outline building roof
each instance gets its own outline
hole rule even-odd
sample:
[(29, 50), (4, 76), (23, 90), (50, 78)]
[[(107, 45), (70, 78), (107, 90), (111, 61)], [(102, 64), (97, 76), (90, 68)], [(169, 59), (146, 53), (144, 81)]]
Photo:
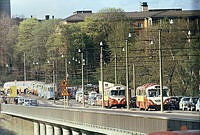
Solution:
[(86, 16), (87, 17), (88, 17), (92, 15), (92, 13), (78, 13), (76, 14), (75, 14), (71, 16), (70, 16), (63, 20), (63, 21), (70, 22), (83, 22)]
[[(153, 9), (155, 10), (151, 10), (142, 12), (125, 12), (126, 16), (131, 19), (136, 20), (147, 18), (189, 18), (200, 18), (200, 10), (186, 10), (182, 11), (181, 9)], [(87, 16), (88, 18), (89, 16), (94, 15), (94, 13), (78, 13), (64, 19), (63, 21), (70, 22), (83, 22)]]

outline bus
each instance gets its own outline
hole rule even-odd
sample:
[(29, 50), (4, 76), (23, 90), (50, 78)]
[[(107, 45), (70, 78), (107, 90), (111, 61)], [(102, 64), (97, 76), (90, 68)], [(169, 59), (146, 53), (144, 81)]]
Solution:
[(3, 87), (4, 91), (7, 91), (11, 88), (9, 87), (16, 86), (18, 93), (26, 93), (24, 94), (28, 93), (32, 93), (34, 88), (33, 87), (34, 83), (35, 85), (35, 81), (12, 81), (4, 83), (4, 86)]
[[(136, 103), (137, 107), (141, 109), (142, 110), (147, 110), (152, 109), (159, 110), (161, 108), (161, 104), (160, 89), (160, 85), (159, 85), (155, 83), (148, 83), (141, 86), (137, 87), (136, 92)], [(168, 108), (169, 107), (170, 103), (169, 91), (167, 86), (163, 86), (163, 103), (164, 109)]]
[(122, 85), (118, 85), (114, 86), (104, 89), (104, 103), (105, 107), (111, 108), (113, 107), (117, 107), (117, 108), (121, 107), (125, 107), (126, 105), (126, 100), (125, 93), (126, 87)]

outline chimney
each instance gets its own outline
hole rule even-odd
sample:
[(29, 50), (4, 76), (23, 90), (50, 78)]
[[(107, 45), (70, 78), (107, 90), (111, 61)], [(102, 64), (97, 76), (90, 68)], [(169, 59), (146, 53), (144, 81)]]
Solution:
[(45, 20), (49, 20), (49, 15), (45, 15)]
[(148, 6), (147, 2), (142, 2), (141, 5), (141, 11), (143, 12), (148, 11)]

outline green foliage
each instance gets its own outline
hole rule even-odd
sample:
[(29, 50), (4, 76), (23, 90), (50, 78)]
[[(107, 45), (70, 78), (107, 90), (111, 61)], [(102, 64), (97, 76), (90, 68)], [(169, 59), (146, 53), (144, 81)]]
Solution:
[[(39, 22), (37, 19), (27, 19), (21, 22), (19, 26), (15, 25), (10, 19), (0, 20), (0, 43), (4, 51), (0, 56), (4, 58), (6, 62), (0, 63), (1, 73), (0, 80), (3, 82), (7, 80), (23, 80), (23, 61), (24, 57), (22, 53), (26, 52), (26, 58), (27, 80), (33, 80), (37, 79), (41, 81), (52, 82), (52, 74), (54, 69), (58, 82), (65, 78), (65, 62), (68, 62), (68, 70), (70, 83), (73, 85), (81, 85), (81, 54), (77, 52), (79, 48), (82, 50), (85, 61), (84, 70), (84, 79), (85, 83), (97, 83), (100, 78), (100, 42), (103, 42), (104, 81), (114, 82), (115, 78), (115, 56), (117, 56), (117, 83), (125, 84), (126, 80), (125, 73), (125, 52), (122, 51), (126, 44), (126, 39), (128, 42), (129, 76), (130, 87), (133, 85), (132, 76), (132, 65), (135, 64), (136, 68), (136, 86), (151, 82), (159, 83), (160, 76), (159, 73), (159, 53), (158, 29), (162, 28), (161, 35), (161, 40), (163, 67), (163, 75), (164, 85), (169, 86), (172, 95), (193, 96), (198, 96), (199, 93), (198, 86), (200, 80), (199, 76), (200, 58), (199, 60), (200, 49), (199, 34), (193, 26), (188, 24), (188, 22), (182, 19), (174, 19), (174, 23), (170, 25), (167, 19), (162, 20), (159, 24), (154, 24), (151, 28), (137, 30), (132, 28), (134, 20), (127, 19), (123, 9), (108, 8), (101, 10), (92, 16), (87, 18), (84, 22), (79, 23), (65, 24), (58, 20), (48, 20)], [(189, 28), (192, 33), (189, 37), (188, 33)], [(132, 37), (128, 38), (128, 33), (132, 33)], [(154, 43), (150, 44), (152, 40)], [(32, 63), (38, 63), (37, 65)], [(189, 38), (191, 38), (189, 43)]]
[[(161, 43), (163, 70), (163, 75), (164, 85), (169, 86), (171, 95), (198, 96), (199, 92), (198, 90), (199, 74), (198, 75), (199, 69), (199, 41), (194, 39), (199, 35), (193, 35), (194, 40), (190, 39), (193, 42), (188, 43), (189, 39), (188, 32), (189, 29), (185, 29), (189, 27), (187, 22), (181, 19), (174, 20), (173, 26), (169, 24), (168, 20), (163, 20), (161, 23), (141, 32), (137, 38), (137, 42), (135, 44), (135, 51), (132, 56), (136, 59), (132, 61), (136, 63), (137, 79), (137, 86), (146, 83), (150, 82), (154, 82), (159, 83), (160, 78), (159, 71), (159, 58), (158, 53), (159, 49), (158, 42), (158, 29), (162, 28), (161, 35)], [(152, 46), (149, 41), (153, 41), (154, 43)]]

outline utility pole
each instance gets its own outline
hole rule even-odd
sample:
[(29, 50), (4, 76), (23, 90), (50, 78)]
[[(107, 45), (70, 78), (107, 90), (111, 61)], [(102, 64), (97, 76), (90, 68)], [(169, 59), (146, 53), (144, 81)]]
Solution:
[[(126, 92), (126, 99), (127, 105), (127, 109), (128, 111), (130, 107), (129, 106), (129, 99), (130, 101), (129, 96), (129, 72), (128, 68), (129, 70), (128, 63), (128, 39), (126, 41), (126, 49), (125, 47), (126, 51), (126, 85), (127, 89)], [(131, 33), (129, 33), (128, 38), (132, 38), (131, 37)]]
[(81, 65), (82, 69), (82, 93), (83, 103), (83, 107), (85, 107), (85, 103), (84, 90), (84, 69), (85, 61), (83, 57), (83, 52), (80, 48), (78, 51), (80, 54), (81, 52), (81, 61), (82, 67)]
[[(68, 65), (67, 58), (65, 58), (65, 71), (66, 71), (65, 75), (65, 79), (68, 83)], [(67, 96), (67, 106), (69, 106), (69, 96)]]
[(102, 91), (101, 89), (102, 93), (102, 108), (104, 108), (104, 83), (103, 70), (103, 44), (104, 43), (100, 42), (100, 46), (101, 50), (100, 56), (101, 70), (101, 81)]
[(117, 54), (115, 54), (115, 86), (117, 83)]
[(55, 102), (55, 95), (56, 97), (55, 88), (55, 62), (53, 60), (53, 85), (54, 97), (54, 104)]
[(83, 107), (85, 107), (85, 103), (84, 90), (84, 65), (83, 52), (81, 52), (82, 66), (82, 94), (83, 98), (82, 96), (83, 100)]
[(133, 64), (133, 84), (134, 92), (134, 96), (136, 96), (136, 79), (135, 68), (135, 64)]
[(163, 78), (162, 63), (162, 57), (161, 42), (161, 30), (159, 30), (159, 63), (160, 67), (159, 65), (160, 71), (160, 90), (161, 104), (161, 112), (163, 112), (163, 108), (164, 110), (163, 105)]
[(126, 99), (127, 105), (127, 109), (129, 109), (129, 78), (128, 71), (129, 73), (128, 68), (128, 40), (126, 40), (126, 49), (125, 47), (126, 51)]
[(24, 81), (26, 81), (26, 55), (24, 51)]

